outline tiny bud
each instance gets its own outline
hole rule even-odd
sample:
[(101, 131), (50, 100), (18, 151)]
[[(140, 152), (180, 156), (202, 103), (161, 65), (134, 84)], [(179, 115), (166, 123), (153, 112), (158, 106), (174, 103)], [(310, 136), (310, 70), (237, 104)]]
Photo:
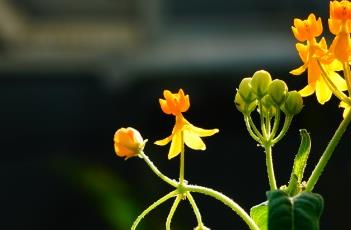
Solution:
[(278, 106), (282, 105), (285, 101), (288, 90), (288, 88), (285, 82), (281, 80), (277, 79), (276, 79), (271, 82), (271, 83), (268, 90), (268, 93), (271, 97), (274, 103), (278, 105)]
[(246, 103), (250, 103), (256, 99), (256, 97), (252, 89), (250, 84), (251, 80), (251, 78), (244, 78), (239, 85), (238, 93), (239, 93), (242, 98)]
[(131, 157), (137, 156), (143, 149), (146, 141), (144, 141), (141, 135), (136, 129), (129, 127), (127, 128), (121, 128), (116, 131), (114, 135), (114, 146), (116, 154), (120, 157), (126, 157), (126, 159), (130, 158)]
[(257, 101), (255, 99), (254, 101), (250, 103), (246, 103), (242, 98), (240, 94), (237, 92), (235, 96), (234, 102), (236, 107), (240, 112), (245, 114), (249, 114), (255, 109), (257, 105)]
[(269, 86), (272, 80), (270, 75), (267, 71), (263, 70), (259, 70), (261, 71), (256, 71), (253, 76), (251, 82), (251, 86), (258, 99), (260, 99), (267, 94)]
[(261, 101), (262, 105), (262, 111), (263, 109), (262, 113), (265, 114), (269, 114), (269, 116), (274, 116), (276, 113), (276, 109), (274, 105), (274, 103), (271, 97), (268, 94), (264, 96)]
[(287, 95), (285, 103), (283, 106), (283, 111), (288, 114), (291, 115), (295, 115), (299, 113), (302, 109), (303, 105), (303, 101), (301, 95), (296, 91), (291, 91), (287, 93)]

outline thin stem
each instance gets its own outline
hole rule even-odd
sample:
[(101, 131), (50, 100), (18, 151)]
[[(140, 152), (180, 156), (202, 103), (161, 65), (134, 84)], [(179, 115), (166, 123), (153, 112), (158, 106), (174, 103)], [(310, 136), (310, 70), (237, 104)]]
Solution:
[(180, 166), (179, 180), (179, 184), (182, 185), (184, 184), (184, 174), (185, 168), (184, 170), (185, 166), (184, 168), (185, 163), (184, 148), (184, 134), (182, 130), (181, 132), (181, 145)]
[(174, 187), (177, 187), (178, 185), (178, 183), (174, 180), (171, 179), (159, 171), (158, 169), (149, 158), (144, 152), (140, 152), (139, 154), (142, 159), (144, 159), (144, 160), (154, 173), (164, 181)]
[(264, 148), (265, 148), (266, 162), (267, 172), (269, 181), (270, 189), (271, 190), (276, 190), (277, 188), (275, 176), (273, 164), (272, 153), (272, 149), (271, 145), (265, 145)]
[(178, 193), (178, 191), (176, 190), (169, 193), (158, 200), (151, 205), (140, 214), (134, 222), (131, 228), (131, 230), (135, 230), (140, 221), (151, 211), (161, 204), (168, 200), (169, 199), (177, 195)]
[(195, 192), (207, 195), (212, 197), (220, 201), (226, 205), (230, 208), (242, 218), (244, 222), (248, 225), (251, 230), (259, 230), (259, 228), (252, 218), (247, 214), (243, 208), (242, 208), (236, 203), (233, 200), (221, 193), (212, 189), (200, 186), (192, 185), (185, 185), (185, 188), (190, 192)]
[(348, 62), (344, 62), (346, 63), (343, 63), (344, 75), (347, 85), (348, 89), (348, 95), (351, 96), (351, 78), (350, 67)]
[(271, 144), (272, 146), (281, 140), (284, 136), (288, 130), (292, 121), (293, 117), (294, 116), (286, 115), (285, 118), (284, 123), (282, 129), (276, 138), (274, 138), (271, 142)]
[(261, 101), (259, 101), (258, 104), (259, 105), (260, 117), (261, 129), (263, 136), (265, 140), (267, 139), (267, 135), (265, 127), (264, 117), (263, 113), (262, 108), (263, 107)]
[[(256, 141), (261, 144), (261, 140), (259, 136), (258, 137), (257, 133), (262, 137), (261, 133), (260, 135), (256, 127), (254, 126), (253, 128), (250, 124), (250, 120), (249, 117), (245, 115), (244, 118), (245, 123), (248, 131), (251, 137)], [(256, 128), (256, 132), (255, 130)]]
[(281, 112), (279, 107), (277, 105), (276, 110), (276, 114), (274, 118), (274, 122), (271, 134), (269, 138), (270, 138), (271, 141), (275, 136), (279, 126), (280, 120), (280, 116)]
[(324, 170), (324, 169), (333, 153), (340, 140), (347, 128), (350, 123), (351, 119), (351, 112), (348, 112), (348, 113), (339, 126), (328, 145), (322, 155), (322, 156), (319, 161), (312, 173), (306, 185), (306, 191), (312, 191), (319, 178)]
[(263, 136), (262, 135), (257, 128), (254, 122), (253, 121), (251, 116), (248, 116), (249, 124), (252, 128), (256, 134), (260, 139), (263, 139)]
[(175, 212), (181, 200), (182, 196), (180, 193), (176, 198), (171, 208), (166, 220), (166, 230), (170, 230), (171, 222)]
[(186, 195), (192, 207), (198, 223), (198, 226), (203, 226), (203, 224), (201, 214), (197, 206), (195, 201), (192, 196), (190, 192), (187, 192)]

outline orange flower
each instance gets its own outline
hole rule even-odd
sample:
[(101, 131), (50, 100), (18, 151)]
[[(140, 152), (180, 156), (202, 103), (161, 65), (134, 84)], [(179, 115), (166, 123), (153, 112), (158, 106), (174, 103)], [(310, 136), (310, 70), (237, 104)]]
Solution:
[(136, 156), (142, 151), (146, 142), (147, 141), (144, 141), (141, 135), (136, 129), (129, 127), (127, 128), (121, 128), (116, 131), (114, 135), (114, 147), (116, 154), (120, 157), (126, 157), (126, 159)]
[(324, 80), (321, 74), (322, 74), (318, 61), (324, 66), (332, 82), (341, 90), (347, 89), (347, 87), (344, 79), (334, 72), (342, 68), (337, 61), (332, 62), (324, 58), (328, 51), (326, 42), (323, 37), (318, 43), (315, 37), (320, 35), (323, 30), (320, 17), (317, 21), (314, 14), (310, 14), (307, 20), (294, 19), (294, 25), (296, 26), (291, 28), (297, 40), (302, 42), (306, 41), (306, 44), (298, 43), (296, 45), (299, 55), (304, 64), (300, 67), (289, 72), (294, 75), (300, 75), (307, 70), (308, 85), (298, 92), (304, 97), (316, 93), (318, 102), (322, 104), (330, 100), (332, 93), (327, 84)]
[(342, 1), (334, 1), (330, 2), (330, 17), (328, 21), (329, 29), (332, 34), (336, 35), (334, 39), (330, 48), (331, 53), (333, 54), (335, 58), (342, 62), (348, 62), (351, 51), (351, 43), (350, 39), (351, 25), (351, 2), (344, 0)]
[(201, 137), (211, 136), (218, 132), (218, 129), (204, 129), (197, 127), (193, 125), (183, 117), (182, 113), (188, 110), (190, 106), (189, 97), (188, 95), (185, 96), (183, 91), (181, 88), (177, 94), (172, 94), (169, 90), (164, 90), (164, 95), (165, 99), (161, 99), (159, 100), (162, 111), (167, 114), (171, 114), (175, 116), (176, 120), (174, 127), (172, 131), (171, 135), (161, 140), (156, 141), (155, 144), (162, 146), (172, 142), (169, 151), (168, 155), (168, 159), (175, 157), (181, 152), (184, 145), (184, 143), (190, 148), (197, 150), (205, 150), (206, 146), (202, 140)]
[(164, 90), (163, 94), (165, 99), (159, 99), (159, 102), (161, 106), (162, 111), (167, 114), (172, 114), (176, 116), (183, 112), (186, 112), (189, 108), (190, 107), (189, 96), (187, 95), (185, 96), (183, 91), (181, 88), (177, 94), (173, 94), (168, 90)]
[(301, 42), (303, 42), (307, 40), (311, 40), (315, 38), (316, 37), (320, 36), (323, 30), (321, 19), (321, 18), (316, 19), (315, 15), (313, 13), (308, 16), (307, 20), (303, 20), (295, 18), (294, 21), (294, 26), (291, 27), (295, 38)]

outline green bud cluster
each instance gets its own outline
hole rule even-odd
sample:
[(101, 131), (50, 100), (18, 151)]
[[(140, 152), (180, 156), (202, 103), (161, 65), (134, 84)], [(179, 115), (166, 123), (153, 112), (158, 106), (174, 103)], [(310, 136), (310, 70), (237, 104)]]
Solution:
[(289, 92), (286, 84), (283, 80), (276, 79), (272, 81), (271, 75), (267, 71), (263, 70), (258, 70), (260, 71), (255, 72), (251, 78), (244, 78), (241, 82), (238, 89), (234, 99), (237, 109), (244, 114), (248, 115), (257, 108), (258, 103), (262, 103), (262, 113), (268, 113), (270, 117), (276, 115), (277, 109), (281, 110), (288, 115), (296, 115), (302, 110), (303, 104), (302, 98), (298, 92), (294, 91)]

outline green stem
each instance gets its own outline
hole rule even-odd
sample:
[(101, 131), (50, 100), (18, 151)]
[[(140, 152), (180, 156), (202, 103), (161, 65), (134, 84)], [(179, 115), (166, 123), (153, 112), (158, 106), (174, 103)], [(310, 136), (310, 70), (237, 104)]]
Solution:
[(192, 207), (198, 223), (198, 226), (203, 226), (203, 224), (201, 214), (197, 206), (195, 201), (190, 192), (187, 192), (186, 195)]
[(175, 212), (181, 200), (182, 196), (180, 193), (176, 198), (171, 208), (166, 220), (166, 230), (170, 230), (171, 222)]
[(312, 173), (306, 185), (306, 191), (312, 191), (319, 178), (328, 162), (334, 151), (340, 140), (347, 128), (350, 123), (351, 119), (351, 112), (349, 112), (343, 120), (336, 131), (328, 145), (322, 155), (322, 156), (319, 161)]
[(174, 180), (171, 179), (159, 171), (158, 169), (149, 158), (144, 152), (140, 152), (139, 155), (144, 160), (154, 173), (164, 181), (174, 187), (177, 187), (178, 185), (178, 183)]
[(176, 190), (169, 193), (158, 200), (151, 205), (140, 214), (134, 222), (131, 228), (131, 230), (135, 230), (140, 221), (151, 211), (161, 204), (168, 200), (169, 199), (177, 195), (178, 193), (178, 191)]
[(286, 115), (285, 117), (284, 124), (281, 131), (280, 132), (277, 137), (272, 140), (271, 143), (272, 146), (281, 140), (284, 136), (288, 130), (292, 121), (293, 118), (294, 117), (290, 115)]
[(184, 170), (185, 166), (184, 145), (184, 134), (182, 130), (181, 133), (181, 145), (180, 162), (180, 167), (179, 180), (179, 184), (182, 185), (184, 184), (184, 174), (185, 168)]
[(279, 107), (277, 105), (276, 107), (276, 114), (274, 118), (274, 122), (271, 134), (269, 138), (271, 141), (274, 138), (278, 129), (280, 121), (280, 116), (281, 112)]
[(270, 189), (271, 190), (276, 190), (277, 188), (275, 176), (274, 171), (272, 155), (272, 149), (271, 145), (265, 145), (264, 148), (265, 148), (266, 162), (267, 172), (269, 181)]
[(256, 127), (251, 125), (250, 120), (250, 118), (249, 117), (245, 115), (244, 118), (245, 123), (248, 131), (251, 137), (257, 142), (261, 144), (261, 140), (259, 136), (258, 137), (258, 133), (262, 138), (262, 136), (258, 131)]
[(265, 124), (264, 120), (264, 116), (262, 108), (263, 108), (261, 101), (259, 101), (258, 106), (259, 106), (260, 116), (261, 129), (263, 137), (264, 137), (264, 140), (267, 140), (267, 136)]
[(259, 228), (252, 218), (246, 213), (244, 209), (243, 209), (236, 203), (234, 201), (223, 194), (212, 189), (200, 186), (192, 185), (185, 185), (185, 188), (190, 192), (195, 192), (207, 195), (212, 197), (220, 201), (226, 205), (230, 208), (242, 218), (244, 222), (248, 225), (251, 230), (260, 230)]

